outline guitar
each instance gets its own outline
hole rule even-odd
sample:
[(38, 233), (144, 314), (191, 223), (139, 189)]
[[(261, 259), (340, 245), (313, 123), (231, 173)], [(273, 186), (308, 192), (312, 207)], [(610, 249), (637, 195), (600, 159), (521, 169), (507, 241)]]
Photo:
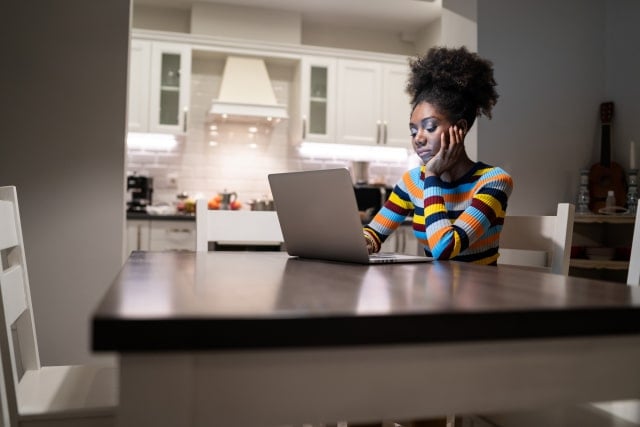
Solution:
[(601, 131), (601, 149), (600, 162), (593, 165), (590, 170), (589, 177), (589, 190), (590, 198), (589, 209), (594, 213), (598, 213), (601, 208), (605, 207), (605, 202), (608, 191), (613, 190), (616, 201), (616, 206), (624, 206), (626, 198), (627, 185), (625, 171), (618, 163), (611, 161), (611, 122), (613, 114), (613, 102), (605, 102), (600, 105)]

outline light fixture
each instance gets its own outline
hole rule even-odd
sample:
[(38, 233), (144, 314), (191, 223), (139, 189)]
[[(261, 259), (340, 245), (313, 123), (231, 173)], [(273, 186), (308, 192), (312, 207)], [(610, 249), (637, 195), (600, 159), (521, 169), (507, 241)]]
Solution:
[(400, 147), (393, 147), (360, 145), (337, 144), (329, 143), (302, 142), (298, 149), (300, 155), (307, 158), (326, 159), (372, 161), (395, 162), (404, 162), (407, 160), (409, 153), (407, 149)]
[(176, 139), (175, 135), (154, 133), (148, 133), (128, 132), (126, 143), (128, 149), (137, 150), (162, 151), (171, 151), (176, 147), (178, 142)]

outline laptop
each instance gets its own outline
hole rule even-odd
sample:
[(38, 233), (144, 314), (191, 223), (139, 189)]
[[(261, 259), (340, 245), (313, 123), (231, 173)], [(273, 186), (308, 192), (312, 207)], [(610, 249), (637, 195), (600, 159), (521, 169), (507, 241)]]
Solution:
[(342, 168), (321, 170), (269, 174), (268, 178), (287, 252), (292, 256), (317, 259), (364, 264), (377, 264), (405, 262), (428, 262), (433, 258), (422, 256), (388, 253), (369, 254), (363, 234), (363, 227), (358, 210), (353, 184), (348, 169)]

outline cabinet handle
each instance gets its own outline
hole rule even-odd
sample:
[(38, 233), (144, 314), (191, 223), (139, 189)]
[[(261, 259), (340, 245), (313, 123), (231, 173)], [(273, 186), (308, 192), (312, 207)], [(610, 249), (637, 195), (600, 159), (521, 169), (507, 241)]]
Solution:
[(174, 233), (190, 233), (191, 231), (190, 229), (186, 229), (174, 228), (172, 229), (167, 229), (166, 232), (167, 234)]
[(307, 122), (306, 118), (303, 117), (302, 122), (302, 139), (303, 141), (306, 139), (307, 129)]
[(387, 144), (387, 140), (388, 130), (387, 124), (386, 120), (383, 124), (383, 144), (385, 145)]
[(381, 136), (381, 122), (379, 121), (377, 121), (376, 142), (376, 144), (380, 144)]
[(188, 110), (186, 107), (185, 107), (183, 111), (183, 132), (186, 133), (187, 131)]

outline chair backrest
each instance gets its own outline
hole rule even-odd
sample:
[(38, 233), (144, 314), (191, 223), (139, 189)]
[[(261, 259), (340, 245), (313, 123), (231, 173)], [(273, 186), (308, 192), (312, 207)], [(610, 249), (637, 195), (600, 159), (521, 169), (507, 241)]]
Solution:
[(531, 266), (549, 267), (552, 273), (568, 275), (575, 209), (574, 204), (560, 203), (557, 208), (557, 214), (553, 216), (506, 216), (500, 237), (500, 257), (497, 263), (504, 264)]
[(4, 418), (17, 419), (17, 400), (16, 387), (24, 371), (40, 369), (40, 362), (35, 331), (28, 277), (16, 188), (10, 185), (9, 187), (0, 187), (0, 301), (0, 354), (2, 362), (3, 390), (2, 402)]
[(627, 280), (627, 284), (636, 286), (640, 285), (640, 210), (638, 210), (636, 214), (632, 242), (629, 266)]
[(262, 245), (278, 245), (284, 242), (276, 211), (208, 210), (207, 200), (200, 199), (196, 200), (196, 251), (208, 251), (208, 242), (216, 242), (226, 244)]

